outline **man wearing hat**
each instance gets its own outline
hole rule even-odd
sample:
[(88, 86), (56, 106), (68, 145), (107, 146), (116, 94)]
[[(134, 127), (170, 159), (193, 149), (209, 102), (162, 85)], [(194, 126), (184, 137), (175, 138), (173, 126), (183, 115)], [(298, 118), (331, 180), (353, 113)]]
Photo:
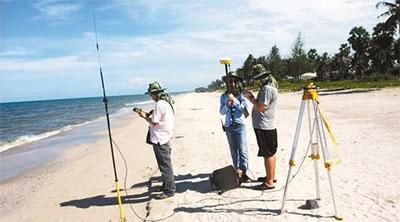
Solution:
[(159, 170), (160, 170), (163, 182), (162, 191), (164, 192), (154, 197), (157, 199), (164, 199), (173, 196), (176, 190), (174, 175), (171, 160), (171, 152), (170, 141), (172, 137), (174, 122), (174, 118), (173, 99), (166, 93), (164, 88), (162, 88), (158, 82), (150, 82), (147, 92), (144, 94), (149, 94), (154, 101), (156, 102), (153, 110), (148, 113), (141, 110), (138, 111), (138, 114), (149, 123), (149, 133), (147, 141), (148, 143), (152, 144)]
[(230, 149), (231, 156), (233, 163), (233, 165), (237, 171), (238, 177), (239, 175), (240, 182), (249, 182), (250, 180), (246, 173), (248, 168), (248, 155), (246, 134), (246, 130), (244, 122), (245, 116), (246, 118), (248, 114), (247, 109), (247, 104), (245, 99), (241, 94), (241, 85), (242, 79), (234, 72), (229, 72), (228, 75), (222, 77), (222, 79), (225, 83), (227, 88), (226, 92), (221, 95), (220, 100), (220, 114), (225, 116), (225, 122), (223, 127), (225, 130)]
[(266, 177), (261, 177), (262, 184), (255, 186), (255, 189), (262, 190), (274, 189), (275, 176), (276, 154), (278, 144), (277, 141), (276, 118), (276, 112), (278, 93), (278, 84), (272, 75), (268, 73), (262, 65), (255, 65), (258, 67), (254, 67), (254, 70), (259, 72), (253, 77), (256, 81), (256, 83), (260, 88), (256, 99), (251, 92), (247, 91), (242, 94), (253, 104), (252, 115), (252, 123), (257, 139), (257, 143), (259, 147), (258, 156), (262, 156), (264, 159), (264, 164), (266, 172)]

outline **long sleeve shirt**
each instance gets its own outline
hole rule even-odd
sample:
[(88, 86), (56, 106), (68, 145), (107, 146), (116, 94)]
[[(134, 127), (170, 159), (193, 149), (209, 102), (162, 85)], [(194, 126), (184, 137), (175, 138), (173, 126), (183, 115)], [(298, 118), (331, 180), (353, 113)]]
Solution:
[(236, 96), (234, 100), (233, 101), (232, 108), (227, 107), (228, 98), (229, 98), (227, 94), (225, 93), (221, 95), (220, 100), (220, 113), (221, 115), (225, 115), (225, 122), (223, 126), (228, 127), (234, 122), (237, 124), (244, 124), (244, 120), (245, 118), (244, 113), (243, 113), (246, 108), (247, 110), (247, 103), (244, 97), (241, 95)]

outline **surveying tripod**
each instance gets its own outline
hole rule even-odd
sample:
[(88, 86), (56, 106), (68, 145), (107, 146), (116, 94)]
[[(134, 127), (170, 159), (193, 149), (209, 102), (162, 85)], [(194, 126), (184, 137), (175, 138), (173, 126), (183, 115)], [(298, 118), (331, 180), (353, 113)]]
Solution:
[[(333, 162), (329, 158), (329, 154), (327, 148), (327, 143), (324, 130), (323, 123), (324, 123), (328, 131), (333, 135), (330, 131), (330, 128), (327, 122), (324, 118), (320, 109), (318, 99), (318, 94), (316, 85), (311, 81), (309, 81), (304, 88), (296, 129), (294, 138), (293, 145), (289, 162), (289, 166), (283, 198), (280, 212), (282, 213), (286, 212), (284, 207), (286, 199), (288, 187), (292, 169), (295, 165), (295, 155), (298, 143), (301, 126), (305, 107), (307, 106), (308, 119), (309, 125), (310, 141), (309, 145), (311, 145), (311, 158), (314, 162), (316, 185), (316, 199), (320, 201), (320, 189), (319, 178), (318, 161), (320, 158), (319, 151), (320, 147), (323, 155), (325, 168), (327, 169), (328, 176), (335, 213), (334, 217), (338, 220), (344, 219), (340, 216), (339, 216), (337, 211), (334, 194), (333, 186), (331, 178), (331, 172), (330, 172)], [(315, 115), (313, 123), (311, 121), (311, 114)], [(312, 110), (310, 113), (310, 105), (312, 105)], [(334, 141), (335, 145), (336, 145), (335, 139)]]

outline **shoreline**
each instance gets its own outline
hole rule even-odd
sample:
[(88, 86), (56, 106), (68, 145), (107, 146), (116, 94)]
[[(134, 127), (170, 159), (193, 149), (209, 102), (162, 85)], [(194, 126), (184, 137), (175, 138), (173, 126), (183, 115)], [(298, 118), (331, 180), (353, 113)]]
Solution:
[[(61, 130), (72, 126), (64, 127), (56, 130), (44, 133), (47, 134), (55, 132), (59, 132), (59, 133), (37, 140), (27, 142), (7, 149), (0, 152), (1, 164), (0, 179), (0, 183), (6, 180), (11, 179), (19, 174), (41, 166), (46, 164), (46, 163), (57, 159), (59, 155), (67, 149), (82, 145), (93, 143), (101, 139), (100, 136), (104, 136), (103, 131), (107, 128), (106, 123), (106, 119), (105, 114), (92, 120), (79, 124), (77, 124), (68, 130)], [(110, 115), (110, 123), (118, 123), (132, 113), (125, 107), (120, 109), (120, 111)], [(145, 101), (137, 103), (137, 106), (146, 107), (144, 108), (151, 107), (151, 102)], [(136, 103), (131, 104), (135, 105)]]
[[(273, 221), (332, 221), (333, 211), (326, 172), (320, 162), (321, 194), (320, 208), (313, 210), (298, 209), (306, 200), (315, 198), (314, 167), (308, 157), (299, 173), (290, 185), (286, 207), (288, 213), (280, 215), (276, 212), (280, 207), (288, 166), (288, 162), (302, 93), (281, 93), (278, 102), (278, 134), (279, 148), (277, 154), (277, 189), (270, 192), (255, 191), (249, 188), (258, 183), (248, 184), (220, 195), (212, 191), (207, 177), (214, 171), (231, 163), (226, 137), (221, 129), (218, 109), (220, 93), (189, 93), (176, 97), (176, 120), (172, 150), (172, 157), (177, 185), (177, 192), (175, 197), (160, 201), (151, 199), (160, 183), (157, 179), (159, 175), (152, 148), (144, 142), (147, 124), (136, 115), (125, 116), (119, 123), (113, 123), (113, 137), (124, 155), (128, 171), (126, 178), (123, 158), (115, 150), (118, 176), (121, 188), (128, 188), (122, 191), (125, 215), (128, 221), (140, 221), (130, 209), (131, 205), (137, 214), (151, 220), (168, 217), (164, 221), (258, 221), (267, 219)], [(392, 221), (399, 217), (400, 193), (398, 187), (400, 170), (396, 162), (400, 157), (400, 153), (397, 148), (400, 140), (396, 135), (400, 128), (398, 112), (400, 107), (399, 88), (362, 93), (326, 95), (320, 97), (321, 107), (332, 128), (343, 154), (342, 164), (333, 167), (332, 176), (337, 206), (344, 219), (351, 221), (368, 221), (381, 220)], [(118, 214), (109, 143), (106, 137), (88, 144), (84, 144), (64, 150), (58, 158), (42, 166), (23, 173), (0, 185), (1, 191), (1, 219), (7, 221), (118, 221)], [(249, 153), (249, 162), (250, 176), (256, 178), (264, 175), (263, 160), (257, 157), (257, 144), (251, 125), (251, 118), (246, 118), (246, 125)], [(305, 153), (305, 141), (300, 141), (296, 158), (299, 164)], [(100, 134), (106, 135), (105, 129)]]

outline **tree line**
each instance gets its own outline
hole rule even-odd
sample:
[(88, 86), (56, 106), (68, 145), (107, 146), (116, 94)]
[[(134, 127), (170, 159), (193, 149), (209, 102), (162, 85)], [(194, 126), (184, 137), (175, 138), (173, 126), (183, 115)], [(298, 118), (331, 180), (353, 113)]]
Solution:
[[(377, 17), (383, 17), (387, 18), (385, 22), (376, 24), (371, 34), (362, 26), (353, 27), (349, 32), (349, 36), (346, 42), (340, 45), (337, 53), (330, 55), (326, 52), (319, 54), (316, 49), (312, 48), (307, 51), (304, 48), (304, 39), (300, 32), (292, 45), (290, 56), (283, 58), (280, 54), (279, 48), (275, 45), (271, 48), (267, 56), (261, 56), (257, 58), (250, 53), (241, 67), (235, 70), (239, 76), (243, 77), (245, 86), (252, 84), (252, 77), (255, 75), (253, 67), (258, 64), (262, 64), (278, 80), (299, 80), (301, 74), (308, 72), (316, 72), (318, 81), (355, 80), (369, 80), (392, 79), (399, 78), (400, 72), (400, 0), (395, 0), (395, 2), (387, 2), (383, 1), (376, 4), (377, 8), (384, 7), (388, 10)], [(224, 86), (223, 80), (217, 79), (209, 84), (207, 90), (214, 90)]]

